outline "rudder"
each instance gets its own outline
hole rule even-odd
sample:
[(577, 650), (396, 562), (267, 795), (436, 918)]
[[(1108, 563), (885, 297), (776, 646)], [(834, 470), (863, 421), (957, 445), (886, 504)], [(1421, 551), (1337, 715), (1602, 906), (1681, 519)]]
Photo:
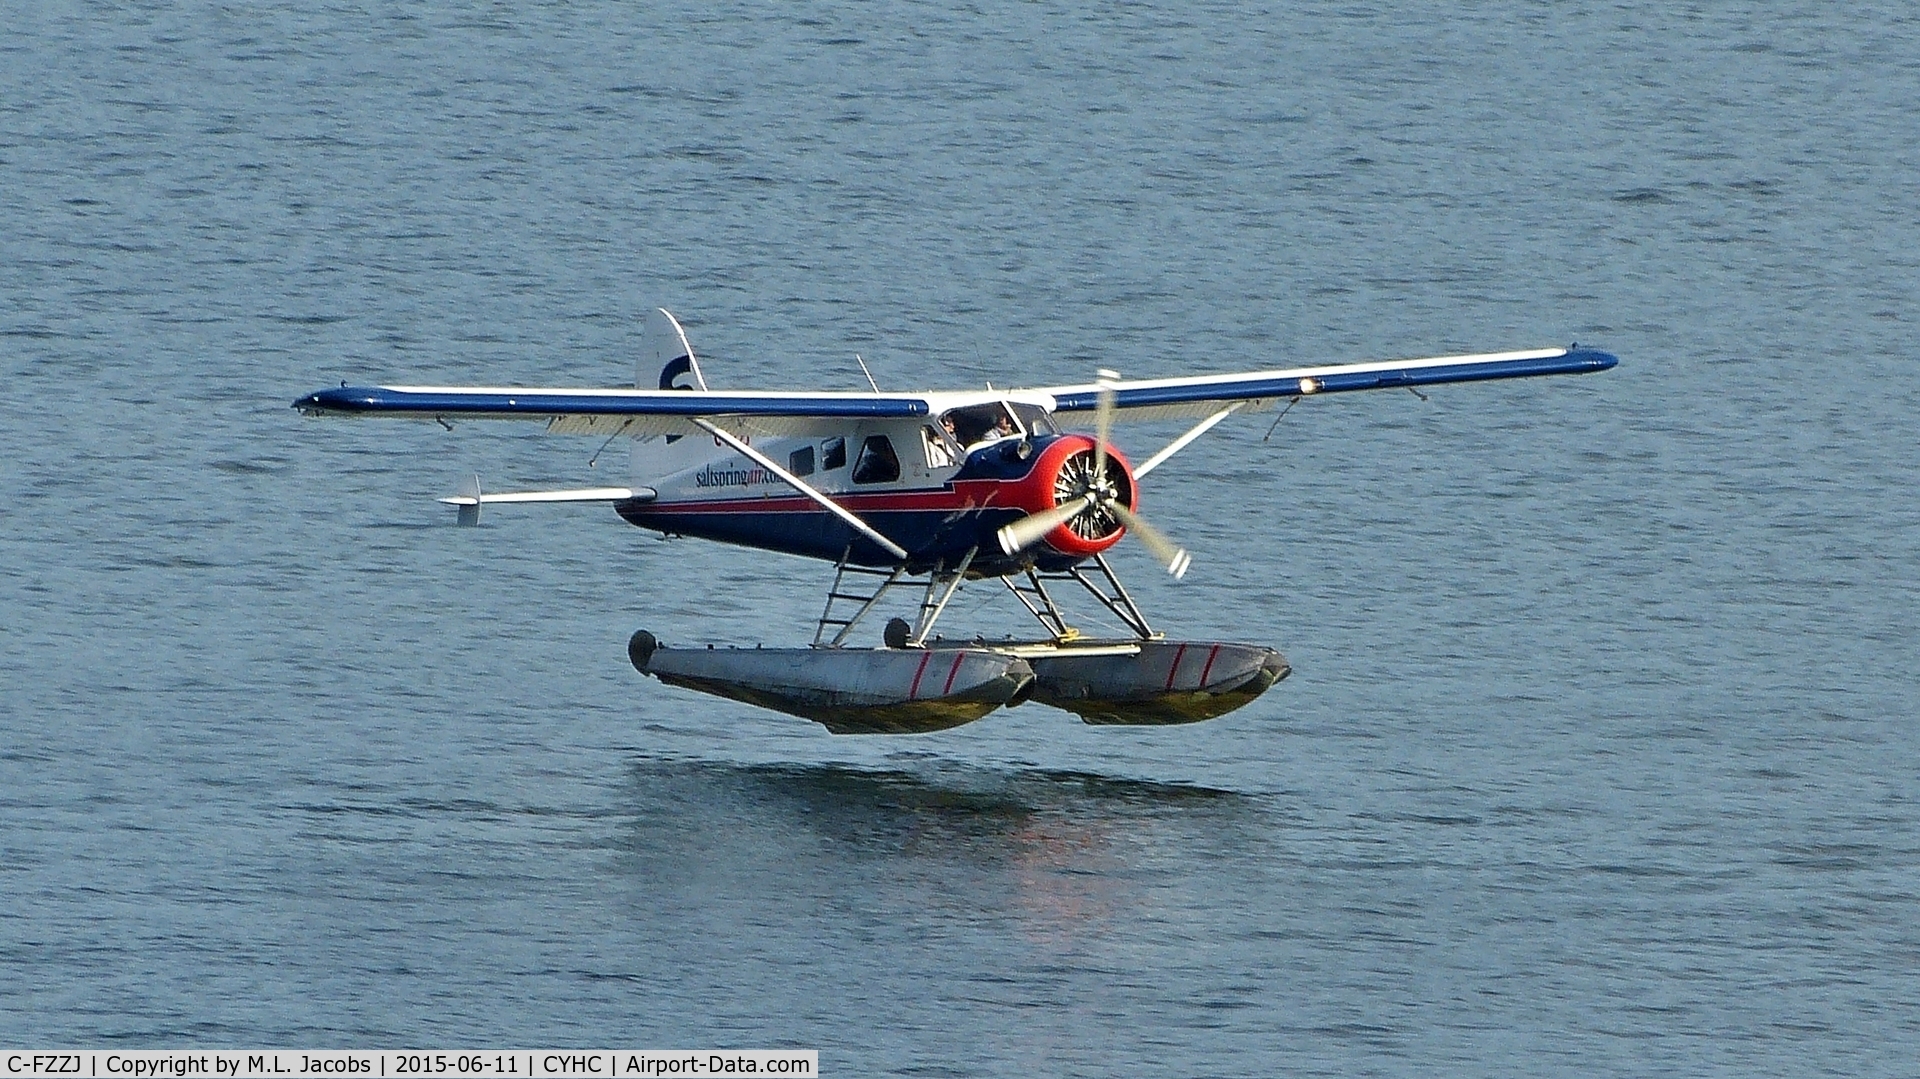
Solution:
[(636, 370), (635, 389), (680, 389), (704, 391), (708, 388), (684, 331), (673, 315), (664, 308), (655, 308), (647, 317), (643, 333), (642, 347)]
[[(663, 308), (654, 308), (647, 317), (636, 367), (635, 389), (703, 391), (708, 389), (696, 357), (682, 327), (671, 313)], [(705, 438), (690, 439), (681, 435), (666, 435), (636, 439), (631, 456), (631, 472), (640, 481), (663, 477), (697, 465), (715, 453), (714, 449)]]

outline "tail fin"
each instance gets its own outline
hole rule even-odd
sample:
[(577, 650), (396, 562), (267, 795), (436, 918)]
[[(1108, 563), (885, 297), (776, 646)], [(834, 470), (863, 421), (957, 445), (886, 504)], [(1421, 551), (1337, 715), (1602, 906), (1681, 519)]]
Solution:
[[(656, 308), (647, 316), (636, 372), (636, 389), (687, 390), (706, 391), (708, 387), (684, 331), (672, 314), (663, 308)], [(662, 477), (696, 466), (717, 452), (709, 439), (666, 435), (635, 439), (631, 455), (631, 470), (634, 477), (651, 479)]]
[(684, 331), (672, 314), (663, 308), (656, 308), (647, 316), (640, 355), (637, 366), (635, 388), (640, 389), (681, 389), (704, 390), (708, 388)]

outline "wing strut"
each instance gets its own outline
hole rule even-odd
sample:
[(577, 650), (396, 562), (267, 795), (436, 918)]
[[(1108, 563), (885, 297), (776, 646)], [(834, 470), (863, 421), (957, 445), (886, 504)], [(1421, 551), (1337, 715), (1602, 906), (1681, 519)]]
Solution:
[(1134, 475), (1136, 480), (1145, 476), (1200, 436), (1243, 406), (1246, 402), (1234, 402), (1207, 417), (1184, 434), (1135, 468)]
[(695, 416), (689, 418), (690, 422), (703, 429), (766, 469), (800, 493), (839, 517), (858, 532), (895, 557), (904, 560), (908, 558), (908, 552), (880, 533), (860, 518), (812, 487), (764, 454), (752, 448), (748, 443), (706, 419)]

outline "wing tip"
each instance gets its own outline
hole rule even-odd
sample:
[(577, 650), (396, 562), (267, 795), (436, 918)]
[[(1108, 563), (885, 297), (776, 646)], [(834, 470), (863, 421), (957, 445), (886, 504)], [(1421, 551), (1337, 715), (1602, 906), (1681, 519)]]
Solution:
[(306, 415), (323, 415), (332, 413), (357, 412), (369, 410), (377, 405), (376, 389), (368, 387), (352, 387), (343, 383), (340, 387), (317, 391), (303, 396), (292, 402), (292, 408)]
[(1618, 366), (1619, 360), (1616, 355), (1600, 349), (1584, 346), (1574, 343), (1569, 346), (1566, 353), (1567, 359), (1582, 363), (1587, 371), (1603, 371)]

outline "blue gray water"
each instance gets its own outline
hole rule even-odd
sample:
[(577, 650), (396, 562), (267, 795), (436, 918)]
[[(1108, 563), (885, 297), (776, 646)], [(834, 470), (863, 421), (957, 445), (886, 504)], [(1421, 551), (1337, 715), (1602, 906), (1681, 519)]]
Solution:
[[(1906, 4), (1319, 5), (100, 5), (31, 0), (7, 7), (0, 63), (0, 1044), (818, 1046), (830, 1075), (1913, 1074), (1920, 1055), (1920, 509), (1914, 497), (1920, 225), (1920, 22)], [(862, 740), (640, 679), (622, 649), (642, 625), (671, 642), (805, 641), (829, 573), (821, 565), (650, 537), (591, 507), (503, 509), (468, 531), (430, 500), (475, 471), (492, 487), (613, 482), (587, 442), (524, 431), (301, 420), (287, 402), (336, 380), (614, 385), (630, 377), (641, 314), (657, 303), (678, 312), (720, 385), (860, 387), (859, 352), (884, 387), (1081, 381), (1098, 365), (1139, 376), (1586, 342), (1623, 357), (1607, 375), (1328, 399), (1227, 425), (1153, 477), (1143, 508), (1197, 560), (1179, 585), (1131, 550), (1118, 561), (1167, 629), (1275, 644), (1297, 672), (1252, 708), (1191, 729), (1095, 729), (1033, 706), (939, 736)], [(981, 589), (962, 596), (955, 623), (1014, 627)]]

